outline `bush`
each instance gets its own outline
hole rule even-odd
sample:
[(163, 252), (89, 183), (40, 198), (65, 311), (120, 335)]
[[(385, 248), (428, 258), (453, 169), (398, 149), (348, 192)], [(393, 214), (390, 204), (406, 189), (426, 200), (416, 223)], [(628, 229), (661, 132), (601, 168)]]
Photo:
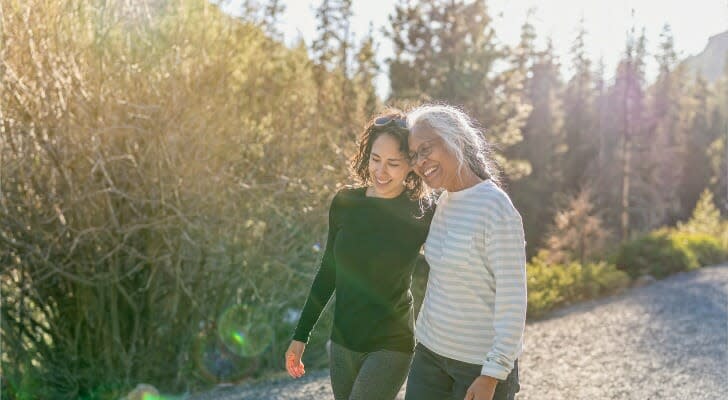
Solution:
[(721, 241), (716, 237), (703, 233), (692, 233), (664, 229), (652, 232), (646, 235), (628, 242), (621, 246), (617, 256), (616, 263), (620, 269), (625, 270), (633, 278), (645, 274), (649, 274), (657, 278), (662, 278), (676, 272), (690, 270), (703, 266), (715, 264), (726, 261), (728, 257), (728, 249), (721, 245)]
[(699, 266), (694, 254), (682, 243), (673, 239), (668, 231), (656, 231), (625, 243), (620, 247), (616, 260), (617, 267), (625, 271), (633, 278), (646, 274), (650, 274), (656, 278), (661, 278), (674, 273), (695, 268)]
[(720, 240), (713, 236), (703, 233), (698, 233), (672, 232), (670, 235), (672, 241), (675, 245), (688, 251), (693, 254), (698, 266), (705, 266), (717, 264), (728, 260), (728, 249), (722, 246)]
[(564, 305), (601, 296), (612, 293), (629, 285), (629, 278), (627, 274), (621, 271), (617, 270), (615, 266), (602, 262), (583, 265), (575, 262), (568, 264), (551, 264), (547, 263), (548, 253), (541, 251), (528, 265), (528, 316), (538, 316), (558, 306)]
[(559, 264), (577, 261), (584, 264), (604, 253), (607, 244), (612, 234), (604, 225), (600, 214), (594, 207), (592, 197), (592, 189), (584, 188), (575, 196), (570, 199), (567, 207), (555, 214), (553, 224), (550, 228), (545, 242), (547, 247), (550, 262)]
[[(363, 126), (362, 115), (341, 111), (334, 73), (315, 69), (304, 46), (289, 48), (266, 35), (258, 26), (226, 15), (208, 0), (152, 1), (3, 0), (0, 15), (0, 70), (0, 160), (2, 204), (0, 211), (0, 292), (2, 299), (2, 374), (16, 392), (40, 399), (111, 398), (140, 382), (148, 382), (165, 392), (193, 391), (206, 384), (192, 350), (202, 326), (211, 326), (224, 309), (236, 304), (257, 304), (275, 333), (268, 350), (259, 356), (260, 371), (281, 369), (281, 358), (291, 334), (291, 324), (282, 322), (285, 311), (302, 306), (320, 255), (310, 249), (325, 234), (327, 206), (338, 185), (346, 179), (346, 153), (353, 148), (354, 127)], [(354, 99), (346, 96), (346, 105), (364, 111)]]

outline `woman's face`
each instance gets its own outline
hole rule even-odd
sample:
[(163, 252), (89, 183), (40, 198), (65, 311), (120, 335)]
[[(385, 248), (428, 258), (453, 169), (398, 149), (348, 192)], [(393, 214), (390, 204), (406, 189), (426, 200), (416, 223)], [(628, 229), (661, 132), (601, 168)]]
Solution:
[(436, 189), (443, 188), (447, 190), (454, 190), (458, 180), (458, 176), (459, 164), (457, 158), (448, 150), (444, 141), (441, 137), (430, 128), (420, 127), (415, 127), (410, 134), (409, 139), (409, 147), (414, 170), (424, 181), (430, 187)]
[(398, 196), (404, 189), (404, 182), (407, 176), (412, 170), (405, 155), (400, 150), (400, 144), (397, 139), (386, 133), (378, 136), (374, 141), (369, 159), (369, 171), (375, 193), (379, 197), (392, 198)]

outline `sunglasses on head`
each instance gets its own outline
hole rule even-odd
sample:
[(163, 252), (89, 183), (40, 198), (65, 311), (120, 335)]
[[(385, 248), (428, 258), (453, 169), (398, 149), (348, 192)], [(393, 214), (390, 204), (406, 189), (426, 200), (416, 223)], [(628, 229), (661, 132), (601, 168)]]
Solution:
[(374, 119), (374, 126), (381, 127), (386, 126), (393, 123), (398, 127), (402, 129), (408, 129), (406, 120), (398, 116), (385, 116)]

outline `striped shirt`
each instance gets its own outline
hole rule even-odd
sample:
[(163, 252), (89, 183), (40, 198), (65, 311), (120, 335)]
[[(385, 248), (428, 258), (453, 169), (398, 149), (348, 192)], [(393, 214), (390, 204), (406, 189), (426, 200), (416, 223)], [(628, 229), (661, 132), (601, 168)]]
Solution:
[(483, 365), (481, 374), (504, 380), (522, 351), (527, 302), (525, 256), (525, 243), (521, 217), (506, 194), (489, 179), (476, 185), (458, 192), (443, 192), (437, 202), (437, 207), (425, 245), (425, 256), (430, 266), (430, 270), (424, 302), (416, 324), (416, 339), (433, 352), (445, 357), (468, 363)]

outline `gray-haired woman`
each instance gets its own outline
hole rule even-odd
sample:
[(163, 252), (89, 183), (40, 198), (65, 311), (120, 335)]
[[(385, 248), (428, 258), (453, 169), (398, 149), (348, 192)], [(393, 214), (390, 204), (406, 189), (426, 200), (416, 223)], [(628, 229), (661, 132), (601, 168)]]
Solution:
[(437, 201), (437, 207), (425, 245), (425, 256), (430, 266), (426, 295), (416, 325), (417, 346), (407, 385), (406, 400), (448, 399), (470, 400), (513, 399), (519, 389), (517, 359), (521, 355), (527, 303), (526, 292), (525, 244), (521, 217), (504, 191), (499, 187), (496, 174), (491, 166), (484, 137), (467, 115), (458, 109), (447, 105), (425, 105), (412, 110), (408, 115), (410, 156), (416, 172), (430, 188), (444, 189)]

